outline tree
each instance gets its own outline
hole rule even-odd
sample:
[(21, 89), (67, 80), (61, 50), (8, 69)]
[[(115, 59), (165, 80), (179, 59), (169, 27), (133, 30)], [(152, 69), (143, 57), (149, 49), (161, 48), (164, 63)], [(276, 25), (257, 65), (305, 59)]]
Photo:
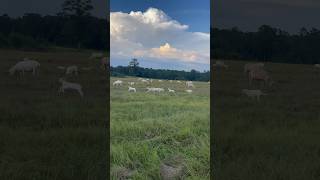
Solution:
[(63, 4), (62, 5), (62, 13), (60, 13), (64, 16), (75, 16), (80, 17), (85, 16), (89, 16), (91, 15), (90, 12), (93, 8), (91, 0), (65, 0)]
[(131, 75), (137, 75), (137, 68), (139, 67), (139, 63), (137, 59), (135, 58), (133, 58), (129, 63), (129, 72), (133, 74)]

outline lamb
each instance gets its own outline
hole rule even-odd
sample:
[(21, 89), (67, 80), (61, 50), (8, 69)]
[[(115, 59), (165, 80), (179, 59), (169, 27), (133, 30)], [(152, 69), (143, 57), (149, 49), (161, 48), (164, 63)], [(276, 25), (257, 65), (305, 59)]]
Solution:
[(136, 82), (128, 82), (129, 85), (133, 86), (135, 83)]
[(128, 86), (128, 92), (132, 92), (136, 93), (136, 88), (135, 88)]
[(247, 63), (246, 65), (245, 63), (244, 70), (244, 74), (246, 75), (252, 70), (258, 69), (262, 69), (264, 67), (264, 63)]
[(175, 94), (175, 90), (168, 88), (168, 92), (171, 93)]
[(257, 81), (263, 81), (265, 86), (266, 85), (272, 86), (274, 82), (273, 81), (272, 79), (265, 70), (261, 69), (255, 69), (250, 71), (249, 72), (249, 85), (252, 85), (252, 81), (256, 80)]
[(78, 67), (74, 65), (72, 66), (68, 66), (66, 70), (66, 75), (72, 74), (77, 75), (78, 75)]
[(24, 59), (24, 60), (19, 62), (11, 68), (9, 70), (10, 75), (14, 75), (16, 72), (20, 72), (20, 75), (25, 75), (23, 74), (27, 71), (32, 71), (33, 75), (35, 76), (37, 72), (37, 70), (40, 66), (40, 63), (34, 60), (32, 60)]
[(144, 83), (149, 84), (149, 81), (145, 79), (142, 79), (141, 82)]
[(113, 81), (113, 86), (120, 87), (118, 86), (122, 86), (123, 82), (124, 81), (118, 80), (114, 82)]
[(260, 90), (253, 90), (243, 89), (242, 92), (244, 94), (248, 96), (248, 97), (255, 98), (259, 101), (260, 101), (260, 96), (262, 95), (266, 95), (268, 94), (264, 93)]
[(189, 89), (185, 90), (187, 93), (191, 94), (193, 91)]
[(60, 77), (59, 82), (63, 84), (62, 85), (59, 89), (59, 93), (65, 94), (64, 93), (64, 91), (67, 90), (74, 90), (78, 91), (78, 92), (82, 98), (84, 95), (82, 90), (82, 86), (80, 84), (68, 82), (63, 78), (61, 78)]
[(193, 82), (192, 81), (188, 81), (187, 80), (186, 85), (188, 88), (190, 87), (194, 88)]

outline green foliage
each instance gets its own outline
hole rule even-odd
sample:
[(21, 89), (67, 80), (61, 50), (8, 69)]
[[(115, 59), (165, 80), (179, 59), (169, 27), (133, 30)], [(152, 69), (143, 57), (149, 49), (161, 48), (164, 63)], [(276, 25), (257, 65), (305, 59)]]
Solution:
[(280, 29), (271, 27), (267, 25), (263, 25), (255, 32), (243, 32), (236, 28), (228, 29), (211, 28), (211, 33), (214, 37), (211, 42), (212, 56), (216, 59), (224, 59), (245, 60), (273, 62), (300, 63), (309, 64), (320, 63), (320, 47), (318, 43), (320, 39), (320, 30), (313, 28), (309, 30), (302, 28), (299, 34), (290, 34), (287, 32)]

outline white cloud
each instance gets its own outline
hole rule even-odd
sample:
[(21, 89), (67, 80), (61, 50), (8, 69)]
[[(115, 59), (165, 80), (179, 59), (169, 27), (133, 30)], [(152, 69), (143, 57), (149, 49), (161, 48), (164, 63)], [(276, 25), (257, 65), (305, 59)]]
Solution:
[(210, 58), (210, 34), (199, 32), (188, 32), (189, 27), (171, 18), (161, 10), (154, 8), (149, 8), (145, 13), (140, 11), (127, 13), (119, 12), (111, 12), (110, 19), (111, 61), (123, 58), (128, 58), (128, 60), (133, 57), (140, 58), (147, 60), (153, 61), (170, 60), (170, 62), (181, 63), (187, 63), (185, 62), (196, 63), (209, 64)]

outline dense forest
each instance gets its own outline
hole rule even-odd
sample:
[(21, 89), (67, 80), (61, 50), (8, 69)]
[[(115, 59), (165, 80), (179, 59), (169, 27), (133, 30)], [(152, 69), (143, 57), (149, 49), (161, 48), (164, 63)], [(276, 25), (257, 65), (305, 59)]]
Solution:
[(137, 59), (132, 59), (129, 64), (128, 66), (124, 66), (110, 67), (111, 75), (112, 76), (118, 77), (131, 76), (150, 78), (157, 79), (180, 80), (201, 81), (209, 81), (210, 79), (210, 73), (209, 71), (205, 72), (201, 72), (194, 70), (189, 71), (191, 72), (184, 71), (172, 70), (160, 69), (146, 68), (140, 67)]
[(90, 12), (93, 8), (90, 0), (82, 1), (66, 0), (62, 5), (62, 10), (55, 15), (47, 15), (43, 16), (39, 14), (31, 13), (27, 13), (20, 17), (12, 18), (5, 14), (0, 15), (0, 48), (31, 49), (45, 49), (49, 47), (55, 46), (75, 48), (93, 49), (104, 50), (109, 49), (109, 23), (106, 18), (98, 18), (91, 15)]
[(301, 28), (300, 32), (296, 34), (290, 34), (287, 32), (280, 29), (274, 28), (267, 25), (263, 25), (255, 32), (244, 32), (236, 28), (228, 29), (211, 28), (211, 33), (212, 37), (211, 42), (212, 57), (215, 59), (225, 59), (242, 60), (263, 61), (276, 62), (293, 63), (303, 63), (307, 64), (320, 63), (320, 30), (313, 28), (309, 30), (305, 28)]

